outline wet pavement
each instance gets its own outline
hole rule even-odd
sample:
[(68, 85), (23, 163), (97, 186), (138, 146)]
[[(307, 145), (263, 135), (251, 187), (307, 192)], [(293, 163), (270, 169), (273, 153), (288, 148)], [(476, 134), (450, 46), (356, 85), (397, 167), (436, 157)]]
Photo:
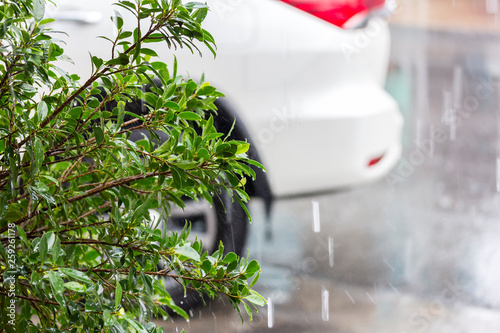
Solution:
[(251, 255), (261, 262), (263, 272), (257, 289), (271, 301), (269, 306), (261, 309), (252, 322), (243, 324), (228, 303), (212, 302), (208, 307), (195, 312), (188, 324), (183, 319), (165, 323), (166, 332), (175, 332), (185, 328), (187, 332), (269, 332), (407, 333), (424, 332), (449, 333), (500, 333), (500, 222), (500, 36), (492, 29), (464, 30), (433, 28), (427, 29), (395, 22), (392, 26), (393, 41), (392, 62), (387, 88), (399, 102), (405, 118), (404, 151), (400, 164), (384, 179), (374, 184), (348, 191), (277, 200), (272, 217), (273, 241), (265, 240), (263, 204), (257, 201), (250, 206), (254, 219), (248, 244)]

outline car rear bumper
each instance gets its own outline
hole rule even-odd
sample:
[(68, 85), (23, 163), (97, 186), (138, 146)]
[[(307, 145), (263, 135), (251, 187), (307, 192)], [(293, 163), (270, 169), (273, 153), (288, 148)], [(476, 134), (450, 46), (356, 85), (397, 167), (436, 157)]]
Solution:
[(258, 131), (256, 143), (271, 177), (271, 188), (276, 196), (287, 196), (307, 192), (317, 192), (356, 185), (377, 179), (387, 174), (400, 158), (401, 152), (401, 134), (403, 121), (396, 102), (381, 88), (375, 84), (362, 87), (353, 86), (333, 91), (324, 98), (319, 98), (313, 103), (308, 104), (307, 114), (297, 117), (284, 114), (276, 117)]

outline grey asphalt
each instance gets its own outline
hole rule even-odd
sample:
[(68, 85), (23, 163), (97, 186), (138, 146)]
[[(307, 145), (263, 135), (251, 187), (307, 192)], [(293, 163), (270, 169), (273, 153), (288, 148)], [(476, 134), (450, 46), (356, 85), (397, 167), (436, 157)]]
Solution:
[[(252, 322), (243, 324), (227, 302), (213, 302), (208, 307), (195, 312), (189, 322), (182, 320), (164, 323), (167, 332), (176, 332), (184, 328), (189, 332), (275, 332), (402, 333), (430, 332), (449, 333), (484, 333), (500, 332), (500, 116), (499, 108), (500, 66), (500, 36), (490, 33), (478, 34), (448, 30), (425, 30), (395, 24), (392, 29), (393, 47), (387, 88), (399, 102), (406, 121), (404, 133), (404, 151), (402, 161), (388, 177), (374, 184), (346, 191), (298, 198), (279, 200), (274, 207), (272, 225), (274, 238), (270, 242), (265, 239), (263, 204), (257, 201), (251, 205), (254, 220), (248, 245), (252, 256), (260, 260), (263, 270), (258, 290), (272, 301), (270, 306), (261, 309)], [(319, 207), (320, 233), (313, 225), (313, 207)]]

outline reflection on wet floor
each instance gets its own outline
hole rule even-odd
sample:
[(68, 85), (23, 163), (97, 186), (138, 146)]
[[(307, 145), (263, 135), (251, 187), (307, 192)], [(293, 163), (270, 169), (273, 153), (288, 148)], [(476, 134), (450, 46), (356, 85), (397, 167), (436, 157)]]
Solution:
[(265, 238), (263, 203), (255, 202), (251, 207), (255, 219), (248, 244), (251, 254), (263, 264), (259, 291), (271, 300), (268, 308), (261, 309), (254, 321), (243, 325), (228, 303), (215, 302), (195, 314), (189, 324), (182, 320), (166, 323), (167, 332), (186, 327), (186, 332), (267, 332), (410, 333), (420, 332), (459, 333), (500, 332), (500, 139), (499, 89), (500, 85), (499, 37), (494, 35), (477, 35), (448, 32), (430, 32), (402, 27), (393, 27), (394, 47), (388, 89), (398, 100), (405, 117), (405, 150), (400, 164), (384, 179), (375, 184), (343, 192), (277, 201), (272, 218), (273, 239), (270, 243)]

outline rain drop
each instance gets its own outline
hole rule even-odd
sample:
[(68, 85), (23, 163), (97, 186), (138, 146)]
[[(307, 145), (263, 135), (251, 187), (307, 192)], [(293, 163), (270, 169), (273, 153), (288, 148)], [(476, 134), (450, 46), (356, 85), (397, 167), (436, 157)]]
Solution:
[(344, 291), (345, 293), (349, 298), (354, 305), (356, 303), (354, 299), (347, 290)]
[(453, 80), (453, 109), (456, 109), (460, 107), (462, 99), (463, 76), (463, 72), (461, 67), (460, 66), (456, 66), (454, 67)]
[(319, 202), (315, 201), (312, 201), (313, 211), (313, 229), (315, 233), (319, 233), (321, 229), (320, 222), (320, 211)]
[(329, 321), (329, 291), (323, 288), (322, 291), (322, 320), (325, 321)]
[(452, 94), (448, 91), (443, 92), (444, 104), (444, 108), (443, 121), (450, 129), (450, 141), (454, 141), (456, 137), (456, 127), (455, 110), (453, 106), (453, 98)]
[(377, 303), (376, 302), (370, 294), (371, 293), (366, 292), (366, 294), (372, 303), (376, 305)]
[(390, 283), (389, 284), (389, 285), (392, 289), (394, 291), (399, 295), (400, 295), (400, 293), (396, 287)]
[(268, 298), (268, 327), (271, 328), (274, 326), (274, 304), (272, 298)]

